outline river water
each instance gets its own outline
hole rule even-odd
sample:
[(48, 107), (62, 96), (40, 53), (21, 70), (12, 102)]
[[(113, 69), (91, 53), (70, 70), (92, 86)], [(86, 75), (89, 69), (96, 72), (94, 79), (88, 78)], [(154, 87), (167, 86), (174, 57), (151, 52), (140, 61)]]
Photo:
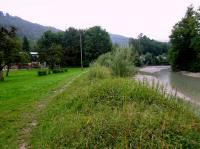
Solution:
[(153, 73), (152, 75), (156, 76), (159, 80), (165, 84), (166, 84), (175, 89), (179, 92), (180, 92), (188, 97), (190, 97), (192, 101), (193, 100), (198, 103), (200, 103), (200, 78), (191, 77), (183, 75), (182, 74), (173, 72), (169, 69), (165, 69), (158, 72)]

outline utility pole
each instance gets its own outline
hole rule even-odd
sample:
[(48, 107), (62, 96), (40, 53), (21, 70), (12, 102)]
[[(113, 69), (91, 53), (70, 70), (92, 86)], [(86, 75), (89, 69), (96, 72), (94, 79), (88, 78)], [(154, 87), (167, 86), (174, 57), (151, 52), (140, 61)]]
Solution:
[(81, 56), (80, 54), (81, 58), (81, 70), (83, 70), (83, 60), (82, 62), (83, 58), (83, 53), (82, 46), (82, 42), (81, 29), (80, 31), (80, 50)]

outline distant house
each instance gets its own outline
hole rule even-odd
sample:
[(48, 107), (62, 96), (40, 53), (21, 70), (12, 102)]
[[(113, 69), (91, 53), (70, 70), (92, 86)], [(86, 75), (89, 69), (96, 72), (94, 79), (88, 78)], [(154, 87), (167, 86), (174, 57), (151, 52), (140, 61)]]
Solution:
[(31, 61), (34, 62), (38, 62), (39, 58), (39, 56), (38, 52), (30, 52), (31, 57)]

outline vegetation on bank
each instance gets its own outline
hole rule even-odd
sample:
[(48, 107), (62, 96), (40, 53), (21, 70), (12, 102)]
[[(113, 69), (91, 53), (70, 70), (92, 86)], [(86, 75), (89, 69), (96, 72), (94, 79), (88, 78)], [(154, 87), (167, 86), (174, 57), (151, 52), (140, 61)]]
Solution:
[(172, 33), (170, 37), (171, 43), (171, 48), (169, 52), (169, 56), (170, 62), (172, 66), (172, 69), (176, 71), (179, 70), (189, 71), (196, 72), (200, 72), (200, 9), (196, 11), (194, 9), (192, 6), (189, 6), (184, 18), (175, 25), (172, 31)]
[(163, 94), (147, 85), (140, 82), (140, 83), (128, 77), (124, 78), (117, 77), (112, 75), (112, 70), (107, 67), (98, 65), (97, 67), (93, 67), (83, 76), (74, 81), (69, 87), (69, 88), (55, 98), (44, 111), (40, 116), (39, 125), (33, 131), (30, 142), (31, 148), (200, 148), (200, 118), (192, 111), (190, 107), (174, 97), (166, 98)]
[(169, 65), (169, 64), (167, 56), (168, 51), (170, 47), (170, 43), (168, 42), (162, 42), (151, 39), (146, 36), (147, 35), (140, 34), (137, 39), (131, 38), (129, 40), (129, 47), (134, 47), (132, 48), (136, 49), (138, 55), (136, 61), (136, 66), (141, 66), (148, 65), (146, 66), (153, 65)]
[(14, 70), (10, 72), (10, 76), (3, 82), (0, 82), (0, 149), (8, 148), (10, 149), (15, 148), (19, 148), (20, 140), (24, 129), (32, 120), (34, 113), (38, 114), (37, 111), (39, 107), (37, 106), (44, 103), (48, 103), (52, 96), (61, 88), (67, 83), (69, 82), (75, 77), (81, 73), (81, 68), (69, 68), (68, 71), (69, 72), (50, 75), (43, 77), (37, 77), (37, 70)]

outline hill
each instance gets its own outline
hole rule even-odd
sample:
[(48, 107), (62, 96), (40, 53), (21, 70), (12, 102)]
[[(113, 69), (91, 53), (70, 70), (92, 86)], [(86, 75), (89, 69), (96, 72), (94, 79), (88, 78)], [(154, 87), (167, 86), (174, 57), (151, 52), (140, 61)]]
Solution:
[(123, 46), (127, 46), (129, 42), (129, 38), (121, 35), (113, 34), (110, 33), (111, 41), (112, 39), (113, 44), (117, 44)]
[(53, 27), (44, 26), (34, 23), (32, 23), (21, 18), (14, 16), (12, 16), (7, 13), (5, 15), (1, 10), (0, 13), (0, 25), (5, 27), (12, 26), (13, 26), (17, 28), (17, 34), (21, 37), (25, 36), (30, 39), (34, 41), (40, 38), (42, 34), (46, 31), (50, 30), (54, 32), (62, 31)]
[[(0, 25), (5, 27), (12, 26), (16, 27), (17, 29), (17, 33), (20, 37), (24, 37), (25, 36), (31, 40), (35, 41), (39, 39), (44, 32), (50, 30), (54, 32), (62, 31), (53, 27), (45, 26), (39, 24), (33, 23), (16, 16), (12, 16), (7, 13), (5, 15), (1, 10), (0, 12)], [(126, 45), (128, 44), (128, 38), (124, 36), (114, 34), (110, 34), (111, 39), (113, 43), (113, 44)]]

